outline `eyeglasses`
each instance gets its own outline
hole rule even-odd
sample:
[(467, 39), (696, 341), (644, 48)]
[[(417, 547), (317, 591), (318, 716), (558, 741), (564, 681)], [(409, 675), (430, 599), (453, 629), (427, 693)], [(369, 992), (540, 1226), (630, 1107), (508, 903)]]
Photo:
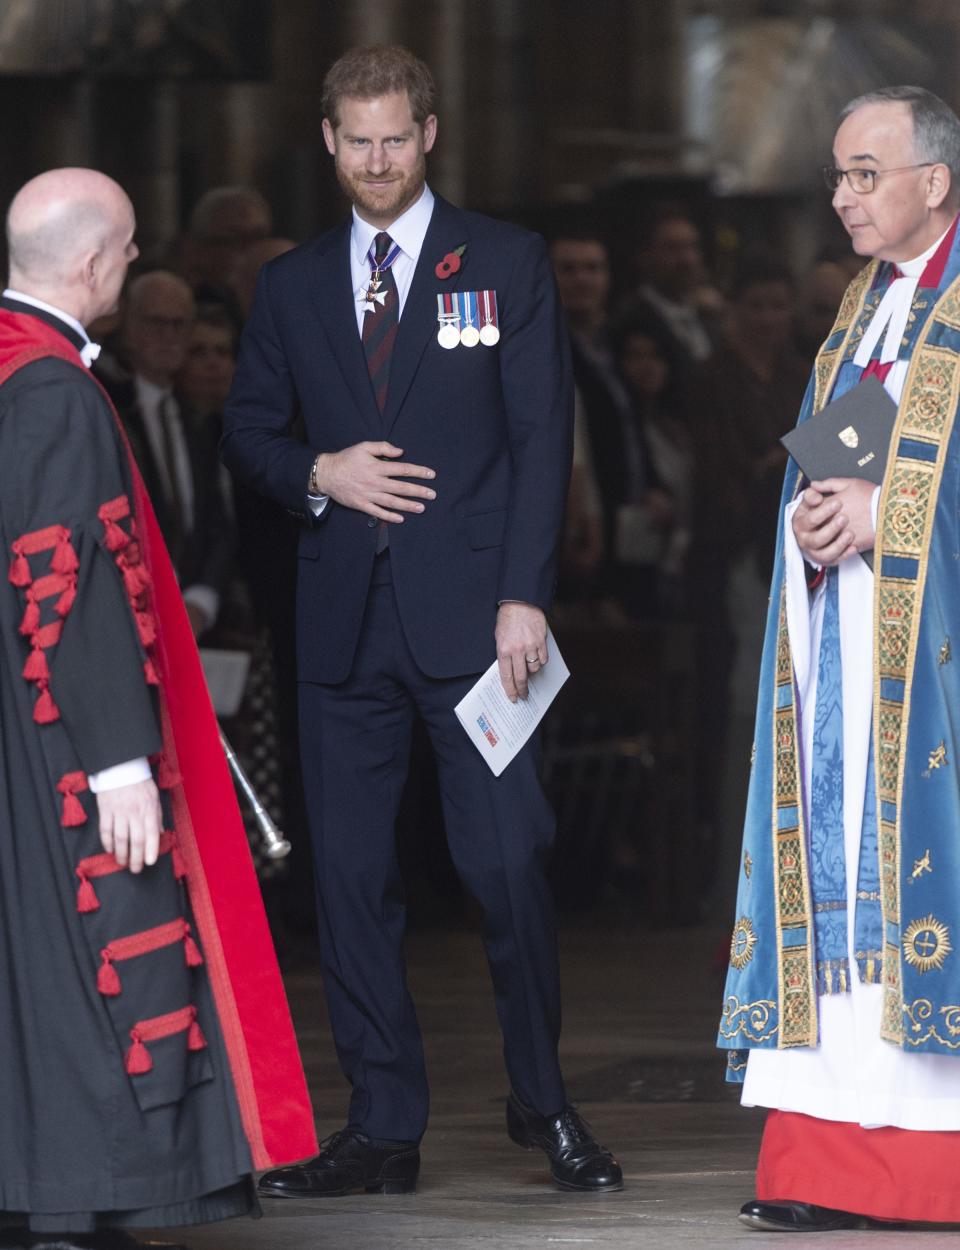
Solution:
[(829, 166), (823, 167), (822, 172), (827, 188), (832, 192), (836, 191), (842, 178), (846, 177), (849, 186), (858, 195), (869, 194), (875, 190), (877, 176), (928, 167), (936, 162), (925, 162), (916, 164), (884, 170), (877, 170), (866, 168), (852, 168), (844, 170)]

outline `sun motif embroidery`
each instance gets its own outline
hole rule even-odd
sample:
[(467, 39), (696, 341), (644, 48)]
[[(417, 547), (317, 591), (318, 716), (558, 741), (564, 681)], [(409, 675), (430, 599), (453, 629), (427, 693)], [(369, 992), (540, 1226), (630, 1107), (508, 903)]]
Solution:
[(912, 921), (905, 930), (903, 938), (904, 957), (908, 963), (922, 973), (941, 969), (947, 957), (952, 951), (948, 927), (930, 914), (922, 919)]
[(741, 970), (751, 961), (758, 938), (751, 920), (746, 917), (741, 917), (735, 924), (731, 940), (730, 955), (730, 963), (737, 971)]

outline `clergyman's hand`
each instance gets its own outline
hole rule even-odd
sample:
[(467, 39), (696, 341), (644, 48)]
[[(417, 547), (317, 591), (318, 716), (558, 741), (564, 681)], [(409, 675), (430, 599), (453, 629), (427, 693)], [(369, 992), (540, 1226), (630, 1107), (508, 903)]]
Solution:
[(425, 505), (422, 501), (436, 499), (436, 493), (432, 488), (400, 479), (411, 478), (431, 480), (437, 476), (432, 468), (398, 461), (404, 452), (387, 441), (368, 441), (351, 446), (339, 452), (322, 454), (317, 461), (316, 481), (320, 492), (345, 507), (352, 508), (387, 522), (400, 523), (405, 519), (402, 513), (423, 513)]
[(528, 675), (539, 671), (548, 661), (546, 617), (540, 609), (526, 603), (510, 602), (501, 604), (498, 611), (495, 632), (499, 673), (504, 691), (511, 702), (526, 698), (528, 691)]
[(804, 557), (811, 563), (824, 566), (832, 566), (853, 555), (872, 548), (876, 539), (871, 507), (875, 484), (861, 479), (832, 478), (814, 482), (803, 492), (802, 501), (793, 516), (793, 531)]
[(99, 827), (101, 844), (107, 853), (113, 853), (117, 863), (138, 874), (145, 865), (151, 866), (157, 862), (162, 824), (162, 810), (157, 788), (152, 778), (135, 783), (99, 792), (96, 797), (99, 814)]

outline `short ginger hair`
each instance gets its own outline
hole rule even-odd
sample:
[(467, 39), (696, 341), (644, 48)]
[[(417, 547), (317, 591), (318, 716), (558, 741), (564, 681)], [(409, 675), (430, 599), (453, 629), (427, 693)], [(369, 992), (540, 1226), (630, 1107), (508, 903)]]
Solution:
[(414, 121), (421, 126), (436, 110), (436, 86), (432, 75), (426, 64), (407, 49), (398, 45), (370, 45), (355, 47), (339, 58), (328, 70), (323, 83), (321, 104), (323, 113), (335, 130), (339, 123), (339, 105), (344, 98), (369, 100), (390, 94), (406, 92)]

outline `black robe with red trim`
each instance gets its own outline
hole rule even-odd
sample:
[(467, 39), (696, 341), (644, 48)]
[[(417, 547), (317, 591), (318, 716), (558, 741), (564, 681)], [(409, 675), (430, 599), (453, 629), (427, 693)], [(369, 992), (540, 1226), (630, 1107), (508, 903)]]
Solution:
[[(154, 519), (109, 403), (83, 366), (68, 330), (8, 307), (0, 309), (0, 547), (8, 561), (0, 591), (0, 1222), (29, 1223), (34, 1230), (88, 1231), (102, 1225), (159, 1226), (203, 1222), (253, 1210), (252, 1169), (305, 1157), (316, 1147), (305, 1083), (239, 816), (181, 601)], [(165, 829), (158, 863), (135, 877), (102, 852), (87, 775), (140, 756), (149, 756), (163, 794)]]

